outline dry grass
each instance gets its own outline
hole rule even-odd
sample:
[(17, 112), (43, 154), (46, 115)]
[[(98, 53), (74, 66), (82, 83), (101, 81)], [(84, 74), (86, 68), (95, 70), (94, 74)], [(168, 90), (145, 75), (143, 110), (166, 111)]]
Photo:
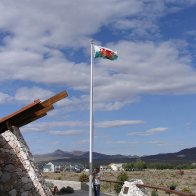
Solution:
[[(182, 175), (177, 174), (176, 170), (147, 170), (143, 171), (135, 171), (125, 172), (129, 175), (129, 179), (141, 179), (145, 183), (144, 184), (156, 186), (167, 187), (172, 183), (178, 184), (177, 185), (177, 190), (181, 191), (186, 188), (189, 188), (192, 192), (192, 193), (196, 194), (196, 170), (184, 170), (184, 174)], [(80, 173), (66, 172), (64, 173), (57, 174), (51, 173), (45, 173), (42, 175), (46, 178), (63, 180), (78, 181), (79, 181), (79, 176), (81, 175)], [(119, 173), (120, 172), (102, 172), (102, 179), (114, 181), (116, 180)], [(108, 184), (104, 183), (102, 183), (102, 187), (105, 189), (109, 189), (110, 188)], [(159, 192), (160, 196), (165, 195), (167, 194), (163, 192)]]

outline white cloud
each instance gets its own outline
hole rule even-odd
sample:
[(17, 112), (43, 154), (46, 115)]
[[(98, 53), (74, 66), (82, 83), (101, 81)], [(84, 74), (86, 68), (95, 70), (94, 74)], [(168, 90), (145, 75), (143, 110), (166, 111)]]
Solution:
[(114, 120), (112, 121), (104, 121), (95, 123), (95, 125), (96, 127), (105, 128), (119, 127), (124, 126), (129, 126), (142, 124), (145, 122), (141, 120)]
[(0, 92), (0, 104), (11, 103), (13, 101), (13, 97), (5, 93)]
[(153, 140), (155, 141), (148, 141), (144, 143), (146, 144), (150, 144), (160, 146), (168, 146), (172, 145), (168, 143), (163, 141)]
[(85, 121), (51, 121), (49, 122), (35, 122), (27, 125), (21, 130), (24, 132), (40, 132), (45, 131), (47, 132), (51, 130), (52, 129), (59, 129), (63, 127), (75, 127), (79, 128), (84, 127), (88, 127), (89, 125), (89, 123)]
[(143, 132), (131, 132), (127, 134), (130, 136), (148, 136), (153, 135), (160, 132), (164, 132), (168, 130), (168, 128), (166, 127), (156, 127), (158, 128), (153, 128)]
[[(89, 36), (97, 32), (102, 25), (107, 25), (123, 17), (131, 15), (131, 16), (141, 12), (144, 4), (135, 0), (131, 1), (126, 0), (122, 2), (110, 0), (106, 2), (102, 0), (94, 0), (96, 1), (85, 0), (82, 4), (78, 1), (70, 1), (70, 2), (61, 0), (57, 1), (47, 0), (34, 0), (36, 1), (19, 0), (16, 7), (16, 2), (12, 0), (8, 2), (6, 1), (0, 3), (0, 11), (2, 20), (0, 22), (1, 29), (5, 29), (5, 31), (11, 33), (8, 40), (9, 46), (16, 47), (25, 47), (37, 50), (45, 50), (47, 46), (51, 47), (66, 46), (71, 46), (86, 45), (89, 39)], [(98, 6), (102, 6), (101, 10), (99, 9), (94, 9)], [(123, 10), (123, 12), (119, 12), (119, 10)]]
[(80, 130), (70, 130), (66, 131), (49, 131), (49, 134), (61, 136), (74, 136), (81, 135), (83, 132)]
[(106, 143), (113, 144), (123, 145), (121, 144), (126, 145), (128, 144), (129, 145), (135, 145), (141, 143), (137, 141), (137, 142), (132, 141), (118, 140), (116, 141), (109, 141)]
[(53, 95), (54, 95), (54, 93), (48, 90), (43, 89), (39, 87), (34, 87), (30, 88), (26, 87), (22, 87), (18, 89), (17, 90), (15, 96), (15, 100), (18, 101), (23, 102), (27, 102), (25, 103), (31, 102), (37, 99), (40, 99), (42, 101), (49, 98)]
[(76, 143), (78, 144), (89, 144), (89, 140), (81, 140)]
[[(4, 32), (3, 45), (0, 50), (0, 80), (15, 80), (30, 81), (38, 83), (57, 84), (62, 84), (76, 91), (80, 91), (82, 95), (65, 99), (61, 104), (68, 108), (69, 111), (76, 110), (89, 110), (89, 89), (90, 69), (88, 63), (75, 63), (68, 59), (70, 49), (73, 53), (80, 51), (86, 56), (89, 45), (89, 41), (92, 35), (97, 32), (104, 26), (111, 26), (119, 30), (132, 30), (132, 32), (144, 34), (151, 30), (158, 33), (156, 20), (167, 13), (170, 8), (166, 6), (170, 1), (136, 1), (106, 1), (98, 0), (94, 1), (86, 0), (79, 6), (76, 6), (78, 2), (74, 1), (69, 2), (60, 0), (56, 1), (36, 0), (32, 2), (25, 0), (17, 2), (17, 7), (15, 1), (5, 1), (0, 3), (0, 27), (2, 32)], [(122, 40), (116, 43), (106, 45), (119, 52), (119, 60), (115, 62), (101, 61), (96, 61), (94, 84), (95, 95), (94, 106), (95, 110), (106, 110), (104, 111), (118, 110), (128, 104), (136, 102), (140, 99), (140, 94), (184, 94), (196, 92), (196, 74), (190, 65), (191, 60), (190, 56), (181, 55), (181, 48), (173, 45), (173, 41), (156, 43), (151, 41), (147, 42), (127, 41)], [(20, 89), (16, 92), (15, 99), (21, 101), (28, 101), (34, 99), (29, 95), (35, 95), (34, 91), (41, 92), (40, 96), (51, 95), (48, 90), (38, 90), (31, 88), (32, 94), (25, 94), (25, 89)], [(178, 3), (178, 1), (172, 1), (180, 10), (184, 6), (192, 5), (193, 1)], [(93, 9), (97, 6), (103, 4), (102, 9)], [(120, 8), (124, 12), (119, 12)]]
[[(144, 43), (140, 42), (121, 41), (117, 44), (107, 46), (118, 50), (119, 54), (119, 60), (114, 62), (106, 61), (97, 61), (95, 66), (94, 89), (94, 106), (95, 110), (106, 110), (104, 111), (118, 110), (128, 104), (136, 102), (140, 99), (140, 94), (167, 94), (171, 95), (195, 93), (196, 91), (196, 72), (191, 68), (189, 56), (181, 55), (180, 51), (170, 42), (157, 43), (149, 42)], [(77, 97), (69, 97), (57, 104), (66, 107), (68, 111), (77, 110), (89, 110), (89, 78), (90, 76), (88, 64), (73, 64), (70, 62), (64, 63), (62, 58), (59, 59), (55, 57), (54, 59), (49, 59), (43, 62), (42, 66), (37, 65), (34, 67), (25, 66), (21, 69), (17, 69), (8, 65), (3, 68), (1, 73), (7, 77), (20, 78), (24, 80), (35, 80), (36, 82), (53, 83), (65, 83), (69, 86), (77, 91), (79, 90), (81, 95)], [(43, 98), (52, 94), (52, 92), (37, 87), (27, 88), (18, 89), (14, 99), (22, 101), (28, 101), (39, 98)], [(4, 73), (9, 72), (9, 74)]]
[[(29, 124), (26, 126), (25, 126), (23, 131), (29, 132), (34, 131), (36, 132), (41, 131), (48, 131), (48, 128), (52, 129), (56, 128), (58, 129), (64, 127), (72, 127), (81, 128), (88, 127), (89, 125), (89, 121), (51, 121), (49, 122), (36, 122)], [(110, 121), (101, 121), (93, 123), (96, 124), (93, 126), (100, 128), (106, 128), (119, 127), (126, 126), (139, 125), (144, 123), (144, 121), (142, 120), (114, 120)]]

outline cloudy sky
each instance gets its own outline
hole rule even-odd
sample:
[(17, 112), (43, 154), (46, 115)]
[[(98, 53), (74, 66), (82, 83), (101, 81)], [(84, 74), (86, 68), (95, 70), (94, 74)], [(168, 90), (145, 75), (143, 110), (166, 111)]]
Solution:
[(96, 44), (110, 48), (118, 52), (118, 61), (111, 61), (104, 59), (95, 59), (94, 71), (94, 151), (107, 154), (146, 155), (168, 152), (175, 152), (185, 148), (195, 147), (196, 129), (196, 25), (196, 0), (101, 0), (69, 0), (60, 0), (56, 1), (50, 0), (0, 0), (0, 112), (1, 118), (15, 111), (37, 99), (44, 100), (65, 89), (69, 96), (55, 105), (55, 109), (42, 119), (21, 128), (23, 134), (33, 154), (40, 154), (50, 152), (59, 149), (66, 151), (80, 150), (89, 151), (89, 101), (90, 79), (90, 42), (92, 38)]

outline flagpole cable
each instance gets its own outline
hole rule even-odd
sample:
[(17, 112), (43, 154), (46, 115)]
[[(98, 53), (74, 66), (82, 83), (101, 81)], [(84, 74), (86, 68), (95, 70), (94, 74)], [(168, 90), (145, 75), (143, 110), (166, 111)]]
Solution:
[(94, 61), (93, 56), (93, 39), (91, 42), (91, 70), (90, 87), (90, 143), (89, 148), (90, 146), (89, 153), (89, 196), (92, 196), (92, 185), (93, 175), (92, 177), (93, 169), (93, 59)]

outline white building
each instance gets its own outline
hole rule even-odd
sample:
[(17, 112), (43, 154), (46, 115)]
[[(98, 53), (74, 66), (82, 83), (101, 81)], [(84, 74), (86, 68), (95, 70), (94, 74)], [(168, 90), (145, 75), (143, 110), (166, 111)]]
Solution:
[(104, 171), (108, 170), (108, 166), (102, 165), (100, 167), (100, 171)]
[(123, 170), (122, 165), (124, 164), (120, 163), (116, 164), (118, 163), (112, 163), (109, 165), (113, 171), (119, 171)]
[(46, 164), (43, 168), (43, 172), (54, 172), (55, 171), (55, 167), (53, 163), (50, 162)]

